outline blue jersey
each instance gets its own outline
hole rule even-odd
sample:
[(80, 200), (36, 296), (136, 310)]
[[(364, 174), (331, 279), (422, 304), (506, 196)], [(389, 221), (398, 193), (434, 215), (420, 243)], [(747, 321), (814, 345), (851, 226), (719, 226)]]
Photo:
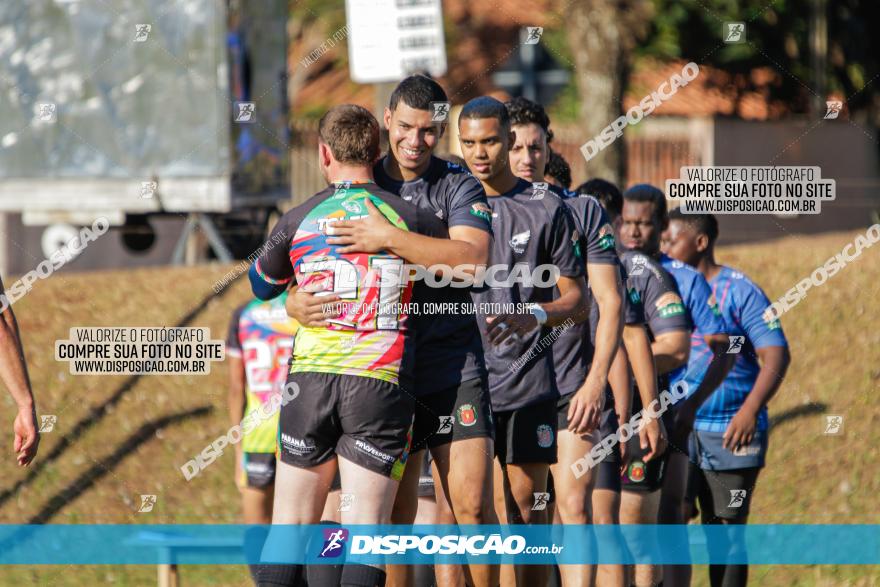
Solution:
[(688, 385), (689, 394), (693, 394), (701, 383), (712, 357), (712, 351), (703, 336), (707, 335), (727, 333), (727, 328), (721, 316), (711, 289), (705, 278), (698, 270), (691, 266), (662, 254), (660, 258), (661, 266), (671, 274), (676, 282), (684, 304), (691, 318), (694, 328), (691, 334), (691, 348), (687, 364), (669, 373), (670, 386), (684, 379)]
[[(771, 304), (764, 292), (743, 274), (723, 265), (720, 272), (709, 282), (732, 339), (731, 352), (737, 352), (734, 365), (724, 380), (697, 412), (694, 428), (702, 431), (723, 432), (750, 392), (757, 378), (760, 368), (757, 358), (756, 349), (774, 346), (787, 347), (787, 342), (778, 319), (767, 311)], [(757, 421), (757, 429), (764, 432), (768, 427), (767, 406), (760, 410)], [(739, 340), (732, 337), (744, 337)]]

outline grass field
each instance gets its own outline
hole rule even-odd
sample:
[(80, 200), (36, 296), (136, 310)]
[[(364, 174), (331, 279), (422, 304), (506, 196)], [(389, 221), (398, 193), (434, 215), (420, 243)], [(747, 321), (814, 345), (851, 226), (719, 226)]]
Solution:
[[(60, 274), (41, 282), (13, 307), (21, 327), (39, 413), (57, 415), (55, 430), (44, 435), (36, 464), (24, 471), (14, 466), (11, 451), (0, 462), (0, 523), (152, 523), (211, 524), (239, 522), (239, 500), (232, 478), (232, 450), (188, 483), (178, 468), (227, 428), (225, 366), (215, 363), (209, 376), (71, 376), (67, 364), (54, 361), (54, 340), (68, 338), (68, 329), (77, 326), (209, 326), (213, 339), (224, 339), (230, 312), (250, 295), (244, 278), (216, 297), (211, 286), (232, 268), (218, 265), (189, 269), (175, 268)], [(768, 465), (758, 483), (751, 520), (756, 523), (880, 523), (880, 471), (880, 402), (876, 400), (880, 385), (880, 247), (869, 250), (822, 286), (817, 288), (781, 319), (794, 356), (787, 380), (770, 408), (774, 422)], [(748, 273), (774, 300), (853, 239), (856, 232), (806, 237), (788, 237), (777, 241), (720, 249), (718, 260)], [(0, 568), (0, 585), (155, 585), (154, 567), (58, 567)], [(880, 567), (774, 567), (753, 567), (751, 584), (779, 586), (880, 585)], [(250, 585), (245, 567), (183, 567), (182, 585)], [(2, 444), (7, 444), (14, 405), (5, 393), (0, 396)], [(825, 413), (845, 416), (843, 435), (823, 435)], [(140, 494), (156, 494), (158, 501), (151, 513), (136, 513)], [(694, 585), (707, 585), (705, 568), (696, 568)]]

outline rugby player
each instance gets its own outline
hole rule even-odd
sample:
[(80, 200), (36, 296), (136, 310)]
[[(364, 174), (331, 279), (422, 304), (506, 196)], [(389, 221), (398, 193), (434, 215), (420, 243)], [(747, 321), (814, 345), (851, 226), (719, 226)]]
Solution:
[(556, 186), (565, 190), (569, 190), (572, 184), (571, 173), (571, 169), (567, 161), (558, 153), (550, 149), (549, 158), (544, 175), (546, 181)]
[[(715, 261), (714, 248), (719, 232), (716, 218), (712, 214), (685, 215), (673, 209), (665, 239), (665, 252), (672, 258), (697, 268), (708, 281), (732, 337), (744, 337), (735, 340), (734, 365), (721, 384), (697, 410), (690, 442), (690, 461), (686, 499), (686, 519), (695, 515), (698, 506), (703, 524), (746, 524), (759, 470), (764, 466), (768, 444), (768, 422), (767, 405), (781, 385), (790, 361), (787, 342), (779, 321), (769, 312), (770, 302), (763, 290), (742, 273)], [(748, 565), (709, 565), (710, 582), (713, 587), (734, 587), (747, 585)], [(733, 504), (734, 491), (740, 499)]]
[(247, 433), (236, 447), (235, 481), (242, 495), (244, 524), (271, 524), (271, 511), (274, 487), (276, 436), (278, 425), (277, 413), (268, 418), (261, 418), (259, 409), (269, 405), (273, 398), (280, 398), (287, 375), (297, 323), (287, 316), (284, 305), (287, 293), (268, 302), (253, 300), (239, 306), (233, 314), (228, 331), (226, 347), (229, 360), (230, 385), (228, 399), (229, 422), (231, 426), (239, 425), (245, 417), (256, 418), (259, 424)]
[[(650, 318), (649, 326), (654, 337), (668, 341), (679, 339), (679, 348), (686, 350), (688, 341), (675, 332), (689, 330), (689, 324), (674, 313), (667, 317), (657, 311), (655, 302), (670, 294), (678, 295), (671, 281), (659, 267), (645, 271), (645, 264), (638, 262), (632, 278), (626, 277), (626, 286), (623, 343), (618, 350), (609, 376), (610, 390), (606, 392), (606, 408), (603, 414), (603, 437), (617, 431), (618, 422), (629, 422), (631, 411), (630, 366), (637, 384), (639, 405), (648, 405), (658, 397), (658, 383), (643, 301), (651, 299), (653, 306), (646, 312)], [(644, 476), (638, 476), (655, 459), (659, 462), (666, 449), (666, 432), (662, 420), (646, 419), (639, 432), (638, 442), (634, 438), (628, 445), (638, 443), (641, 453), (632, 469), (627, 449), (628, 443), (619, 444), (620, 457), (605, 458), (598, 467), (592, 501), (597, 521), (602, 519), (611, 524), (619, 523), (621, 500), (621, 467), (635, 478), (626, 477), (627, 482), (640, 483)], [(596, 178), (578, 186), (577, 193), (596, 197), (614, 225), (619, 225), (623, 199), (619, 189), (612, 183)], [(599, 568), (598, 585), (620, 585), (623, 581), (623, 567), (611, 565)], [(594, 340), (599, 309), (591, 306), (591, 336)], [(634, 264), (630, 254), (624, 253), (623, 263)]]
[[(686, 364), (673, 364), (657, 359), (657, 367), (660, 374), (669, 374), (669, 384), (673, 385), (683, 380), (688, 384), (689, 398), (677, 404), (666, 413), (672, 415), (672, 426), (667, 425), (670, 437), (670, 448), (667, 452), (664, 468), (658, 471), (656, 480), (662, 487), (658, 505), (656, 521), (662, 524), (683, 524), (683, 501), (686, 487), (688, 460), (687, 441), (699, 401), (719, 385), (733, 362), (727, 355), (728, 341), (727, 330), (705, 278), (694, 268), (665, 257), (659, 250), (660, 237), (668, 222), (665, 196), (661, 190), (648, 184), (638, 184), (625, 191), (620, 232), (622, 244), (626, 249), (638, 251), (655, 259), (676, 281), (680, 296), (675, 302), (689, 314), (694, 328), (690, 340)], [(655, 519), (650, 510), (639, 507), (645, 503), (637, 498), (629, 501), (626, 493), (623, 500), (623, 509), (628, 510), (632, 523), (653, 523)], [(666, 585), (677, 585), (684, 583), (684, 568), (666, 565), (662, 572)], [(685, 373), (693, 374), (686, 380)]]
[[(22, 467), (28, 466), (36, 455), (40, 438), (36, 418), (36, 409), (19, 330), (11, 305), (5, 304), (0, 321), (0, 377), (19, 409), (13, 424), (13, 447), (18, 465)], [(0, 278), (0, 295), (5, 295), (5, 289)]]
[[(589, 452), (600, 439), (599, 434), (609, 370), (620, 341), (622, 300), (621, 293), (620, 266), (614, 246), (613, 230), (596, 200), (587, 196), (562, 199), (583, 239), (579, 244), (583, 253), (589, 292), (602, 312), (598, 317), (595, 351), (588, 335), (590, 326), (587, 322), (571, 325), (560, 332), (551, 349), (555, 376), (560, 398), (557, 405), (557, 462), (551, 466), (556, 511), (562, 524), (590, 524), (590, 493), (595, 478), (591, 470), (579, 477), (572, 475), (571, 465)], [(552, 137), (548, 117), (542, 106), (524, 98), (516, 98), (506, 103), (515, 140), (510, 153), (510, 168), (526, 181), (539, 182), (545, 178), (549, 149), (548, 142)], [(592, 566), (561, 565), (559, 569), (563, 586), (592, 584)], [(545, 189), (564, 197), (563, 191), (536, 182)], [(584, 416), (588, 424), (580, 431), (574, 427)]]
[[(343, 493), (351, 495), (356, 506), (341, 512), (342, 524), (388, 524), (393, 503), (408, 455), (415, 401), (404, 389), (412, 375), (405, 359), (412, 353), (414, 341), (408, 331), (406, 308), (413, 293), (412, 281), (400, 279), (405, 259), (386, 248), (372, 255), (349, 250), (329, 241), (337, 222), (379, 212), (399, 229), (439, 238), (446, 230), (437, 218), (375, 185), (371, 168), (379, 153), (379, 126), (373, 115), (359, 106), (345, 105), (331, 109), (319, 122), (319, 164), (330, 186), (285, 214), (272, 231), (271, 238), (288, 246), (268, 247), (248, 272), (254, 293), (259, 299), (272, 299), (294, 283), (307, 292), (332, 294), (341, 300), (322, 327), (302, 325), (297, 333), (288, 383), (298, 394), (282, 406), (279, 419), (279, 456), (272, 524), (312, 524), (318, 522), (338, 465)], [(264, 565), (259, 568), (259, 585), (293, 585), (302, 580), (302, 565)], [(381, 566), (344, 565), (340, 585), (384, 585), (385, 573)], [(263, 555), (273, 559), (271, 549), (281, 547), (271, 534)]]
[[(542, 182), (531, 183), (514, 175), (507, 155), (515, 140), (506, 106), (490, 97), (479, 97), (468, 102), (461, 111), (458, 123), (462, 154), (474, 176), (482, 182), (491, 208), (494, 238), (488, 264), (514, 268), (519, 263), (531, 271), (541, 264), (554, 264), (559, 270), (557, 298), (554, 287), (543, 287), (521, 281), (510, 286), (494, 288), (476, 283), (472, 290), (486, 358), (496, 430), (496, 508), (504, 523), (546, 524), (546, 510), (533, 510), (535, 493), (546, 493), (549, 466), (557, 461), (557, 406), (558, 390), (553, 367), (553, 354), (540, 341), (550, 333), (550, 327), (586, 319), (584, 267), (578, 231), (564, 203)], [(596, 426), (596, 407), (584, 406), (582, 393), (572, 403), (568, 425), (573, 432), (582, 433)], [(516, 584), (539, 585), (546, 583), (546, 566), (534, 565), (516, 568)], [(513, 583), (502, 570), (502, 584)]]
[[(447, 125), (433, 120), (433, 104), (449, 101), (441, 86), (423, 74), (406, 77), (393, 91), (383, 119), (389, 134), (389, 151), (373, 168), (376, 184), (439, 219), (448, 229), (448, 238), (433, 238), (399, 230), (375, 212), (357, 221), (336, 223), (334, 244), (347, 245), (339, 250), (373, 252), (385, 248), (413, 263), (430, 266), (470, 267), (466, 272), (473, 275), (475, 266), (486, 264), (491, 236), (489, 211), (482, 185), (463, 168), (433, 156), (433, 152)], [(438, 501), (449, 499), (454, 519), (438, 519), (438, 523), (481, 524), (498, 523), (492, 505), (493, 426), (482, 346), (475, 316), (471, 313), (438, 315), (421, 312), (411, 319), (416, 338), (415, 379), (411, 391), (416, 400), (412, 458), (421, 463), (423, 449), (429, 449), (439, 473)], [(416, 514), (419, 469), (412, 466), (404, 476), (392, 516), (394, 524), (412, 524)], [(467, 288), (430, 287), (422, 280), (415, 285), (415, 296), (427, 303), (471, 306)], [(297, 292), (288, 306), (291, 314), (304, 324), (322, 324), (322, 301)], [(470, 565), (469, 578), (473, 585), (494, 587), (497, 583), (497, 567)], [(407, 581), (398, 575), (406, 570), (394, 568), (388, 581)], [(451, 430), (440, 423), (453, 419)]]

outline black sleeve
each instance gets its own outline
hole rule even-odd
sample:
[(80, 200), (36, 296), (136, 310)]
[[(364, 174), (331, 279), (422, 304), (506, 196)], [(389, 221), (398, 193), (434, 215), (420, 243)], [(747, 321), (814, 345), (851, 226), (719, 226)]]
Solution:
[(295, 283), (294, 268), (290, 260), (290, 250), (292, 240), (305, 214), (301, 205), (284, 214), (272, 230), (269, 237), (260, 249), (260, 254), (255, 263), (255, 268), (259, 277), (268, 284), (274, 286)]
[(467, 226), (491, 232), (491, 213), (482, 184), (474, 177), (466, 173), (461, 173), (454, 176), (456, 180), (454, 185), (450, 185), (447, 203), (447, 222), (449, 227), (458, 226)]

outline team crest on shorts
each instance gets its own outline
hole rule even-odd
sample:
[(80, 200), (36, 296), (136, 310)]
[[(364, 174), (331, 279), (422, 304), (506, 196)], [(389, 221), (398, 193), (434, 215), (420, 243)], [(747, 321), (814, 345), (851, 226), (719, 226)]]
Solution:
[(645, 464), (641, 461), (635, 461), (628, 466), (627, 474), (630, 480), (635, 483), (641, 483), (645, 478)]
[(461, 425), (467, 427), (472, 426), (476, 423), (477, 417), (477, 413), (475, 407), (471, 404), (463, 404), (458, 408), (457, 413), (458, 420)]
[(548, 448), (552, 446), (554, 435), (552, 428), (548, 425), (542, 424), (536, 428), (537, 440), (538, 446), (542, 448)]

